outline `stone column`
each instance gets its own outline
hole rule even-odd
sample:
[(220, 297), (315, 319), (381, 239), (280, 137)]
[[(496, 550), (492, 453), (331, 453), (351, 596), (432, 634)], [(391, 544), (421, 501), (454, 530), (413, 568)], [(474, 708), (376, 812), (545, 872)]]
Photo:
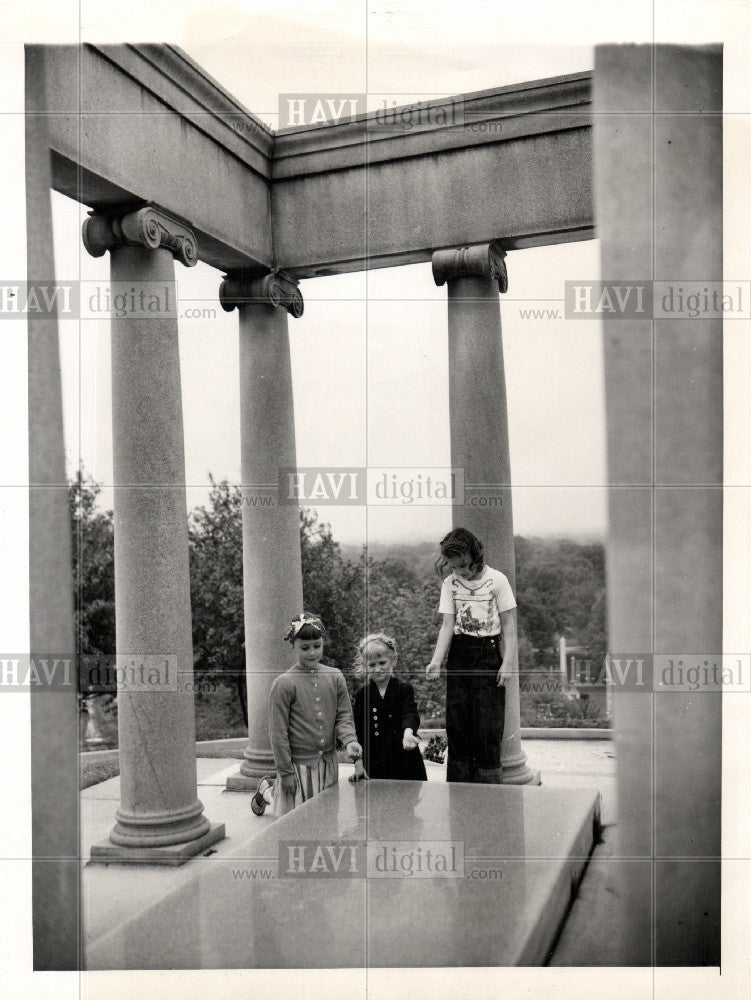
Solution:
[(239, 771), (227, 779), (228, 790), (255, 790), (261, 776), (276, 774), (269, 736), (268, 698), (273, 679), (291, 665), (290, 651), (283, 639), (291, 619), (303, 610), (299, 507), (279, 492), (280, 469), (293, 469), (296, 465), (294, 415), (287, 313), (300, 318), (304, 302), (296, 284), (281, 274), (269, 274), (263, 277), (243, 276), (226, 278), (220, 289), (220, 302), (227, 312), (238, 306), (239, 314), (244, 607), (249, 742)]
[(113, 295), (123, 294), (128, 315), (112, 317), (112, 406), (113, 410), (115, 562), (121, 800), (109, 841), (92, 847), (92, 859), (178, 864), (224, 837), (224, 825), (211, 825), (197, 796), (192, 640), (181, 392), (173, 256), (189, 266), (197, 262), (195, 237), (187, 227), (149, 206), (117, 220), (94, 214), (84, 222), (83, 239), (88, 252), (100, 257), (109, 249)]
[[(71, 683), (55, 689), (30, 685), (33, 969), (37, 972), (81, 969), (78, 714), (76, 685)], [(44, 657), (75, 663), (70, 507), (66, 474), (57, 308), (54, 295), (50, 311), (44, 314), (28, 310), (29, 628), (31, 662)], [(50, 190), (51, 182), (45, 68), (46, 46), (27, 46), (25, 73), (25, 142), (27, 265), (28, 289), (40, 288), (39, 298), (56, 291)]]
[[(720, 46), (603, 46), (597, 47), (593, 87), (593, 146), (596, 214), (605, 289), (624, 283), (643, 289), (642, 302), (603, 316), (609, 491), (607, 574), (609, 649), (622, 662), (639, 657), (645, 663), (643, 676), (611, 673), (618, 780), (618, 849), (627, 917), (623, 965), (720, 965), (722, 686), (699, 669), (690, 685), (673, 672), (647, 669), (653, 653), (689, 668), (720, 662), (723, 637), (723, 308), (711, 302), (723, 276), (722, 107), (722, 55)], [(698, 309), (680, 308), (678, 295), (697, 296)]]
[[(437, 285), (448, 284), (449, 388), (452, 468), (464, 470), (465, 502), (453, 504), (453, 526), (465, 526), (484, 542), (487, 564), (504, 572), (515, 590), (515, 563), (506, 395), (499, 294), (508, 290), (504, 253), (495, 243), (434, 252), (432, 259), (433, 275)], [(518, 674), (506, 682), (505, 726), (502, 759), (504, 783), (523, 784), (540, 780), (526, 765), (526, 756), (521, 748), (519, 682)]]

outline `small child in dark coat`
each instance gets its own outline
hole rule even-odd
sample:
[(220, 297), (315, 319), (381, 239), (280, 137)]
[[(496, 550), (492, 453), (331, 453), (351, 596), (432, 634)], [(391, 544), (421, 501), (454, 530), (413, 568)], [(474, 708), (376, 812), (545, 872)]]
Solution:
[(426, 781), (427, 776), (417, 736), (420, 721), (412, 686), (392, 676), (397, 659), (396, 643), (392, 638), (382, 633), (367, 635), (359, 644), (357, 664), (363, 666), (366, 676), (365, 685), (356, 693), (353, 710), (358, 741), (363, 749), (363, 763), (367, 777), (375, 779), (392, 779)]

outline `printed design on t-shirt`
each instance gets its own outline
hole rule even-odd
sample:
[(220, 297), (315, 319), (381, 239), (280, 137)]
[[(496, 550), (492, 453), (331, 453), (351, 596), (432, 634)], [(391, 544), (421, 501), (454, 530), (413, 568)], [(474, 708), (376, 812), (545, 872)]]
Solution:
[(482, 630), (486, 623), (475, 617), (472, 612), (472, 606), (468, 604), (460, 608), (457, 618), (457, 623), (461, 631), (468, 634), (477, 634)]
[(476, 635), (485, 634), (493, 634), (498, 632), (500, 623), (491, 580), (486, 580), (478, 587), (473, 589), (466, 586), (462, 581), (455, 578), (452, 582), (452, 591), (456, 613), (456, 629), (466, 634)]

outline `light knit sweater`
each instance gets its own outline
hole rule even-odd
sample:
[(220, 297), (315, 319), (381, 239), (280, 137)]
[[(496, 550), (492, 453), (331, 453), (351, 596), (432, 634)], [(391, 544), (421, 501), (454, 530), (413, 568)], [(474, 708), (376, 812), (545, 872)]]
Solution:
[(294, 774), (293, 763), (311, 764), (336, 752), (336, 737), (346, 746), (357, 739), (351, 703), (343, 674), (336, 668), (323, 664), (314, 669), (302, 668), (297, 664), (275, 679), (271, 688), (269, 725), (272, 750), (278, 775)]

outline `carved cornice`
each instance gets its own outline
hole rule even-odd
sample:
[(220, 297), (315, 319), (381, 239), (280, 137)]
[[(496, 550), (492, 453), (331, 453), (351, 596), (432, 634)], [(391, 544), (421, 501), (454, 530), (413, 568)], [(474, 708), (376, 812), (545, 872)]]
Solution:
[[(96, 45), (88, 44), (86, 48), (138, 82), (147, 92), (266, 179), (269, 175), (269, 164), (275, 133), (246, 108), (181, 49), (171, 44), (130, 44)], [(102, 95), (83, 89), (82, 98), (85, 103), (82, 112), (101, 108)]]
[(236, 276), (226, 276), (220, 286), (219, 297), (222, 308), (228, 312), (235, 308), (250, 304), (263, 304), (285, 308), (294, 318), (300, 318), (304, 310), (303, 298), (296, 281), (282, 271), (276, 271), (261, 277), (244, 275)]
[(546, 134), (591, 127), (592, 73), (578, 73), (454, 96), (410, 105), (385, 108), (337, 121), (288, 127), (275, 132), (271, 170), (272, 179), (279, 180), (394, 161), (406, 157), (431, 156), (444, 151), (520, 140)]
[(439, 286), (454, 278), (467, 277), (481, 277), (490, 278), (497, 281), (500, 292), (506, 292), (508, 288), (508, 278), (504, 260), (506, 253), (495, 242), (483, 245), (436, 251), (432, 256), (432, 270), (435, 283)]
[(187, 267), (194, 266), (198, 261), (197, 242), (191, 229), (162, 211), (151, 206), (148, 206), (118, 219), (94, 212), (83, 222), (83, 241), (87, 251), (94, 257), (102, 257), (107, 250), (124, 245), (141, 245), (151, 249), (166, 248)]

